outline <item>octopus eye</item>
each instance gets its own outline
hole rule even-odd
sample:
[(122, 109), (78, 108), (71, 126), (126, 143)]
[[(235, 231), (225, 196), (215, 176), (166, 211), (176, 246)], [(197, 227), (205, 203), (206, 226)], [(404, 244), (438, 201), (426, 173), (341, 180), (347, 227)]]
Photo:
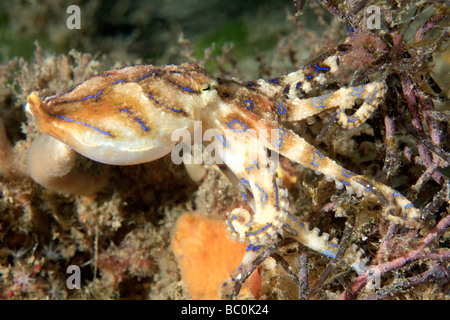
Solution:
[(215, 88), (211, 85), (206, 86), (208, 87), (202, 88), (202, 91), (207, 92), (205, 91), (209, 91)]

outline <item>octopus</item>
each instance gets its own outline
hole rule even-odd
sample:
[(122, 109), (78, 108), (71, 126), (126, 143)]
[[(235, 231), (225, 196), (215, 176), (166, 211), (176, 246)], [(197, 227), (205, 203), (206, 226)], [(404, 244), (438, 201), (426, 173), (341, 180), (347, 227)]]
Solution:
[[(192, 136), (200, 138), (203, 150), (199, 157), (194, 156), (195, 161), (216, 165), (234, 185), (248, 204), (248, 208), (236, 208), (227, 214), (225, 223), (231, 237), (254, 248), (270, 245), (280, 237), (291, 237), (308, 247), (332, 259), (338, 252), (340, 242), (315, 228), (310, 230), (308, 223), (300, 221), (295, 215), (296, 209), (288, 202), (288, 192), (277, 172), (280, 155), (309, 169), (335, 183), (337, 189), (344, 189), (361, 197), (371, 197), (382, 204), (384, 215), (395, 223), (416, 227), (420, 220), (420, 211), (402, 194), (386, 185), (346, 169), (288, 127), (286, 123), (304, 120), (323, 113), (333, 113), (338, 124), (344, 128), (358, 127), (366, 121), (383, 101), (386, 90), (384, 81), (376, 81), (331, 91), (325, 86), (339, 70), (339, 57), (344, 53), (337, 48), (293, 73), (267, 80), (245, 81), (238, 79), (223, 79), (210, 76), (199, 66), (190, 64), (155, 66), (151, 65), (135, 65), (105, 72), (92, 77), (66, 92), (41, 100), (35, 91), (28, 97), (25, 109), (34, 119), (40, 132), (62, 142), (82, 155), (95, 161), (112, 165), (132, 165), (152, 161), (171, 153), (173, 161), (180, 163), (184, 155), (191, 154)], [(348, 250), (345, 256), (349, 266), (359, 273), (367, 271), (366, 261), (361, 250)], [(255, 250), (248, 250), (243, 261), (244, 266), (255, 254)], [(322, 95), (311, 97), (318, 90)]]

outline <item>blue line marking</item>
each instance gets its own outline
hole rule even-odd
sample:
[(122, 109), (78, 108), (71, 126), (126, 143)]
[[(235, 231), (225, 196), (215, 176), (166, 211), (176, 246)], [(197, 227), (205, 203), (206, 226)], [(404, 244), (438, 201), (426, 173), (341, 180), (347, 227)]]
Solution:
[[(253, 101), (251, 100), (246, 100), (245, 99), (244, 104), (248, 110), (251, 110), (253, 107)], [(248, 106), (246, 105), (250, 104), (250, 106)]]
[[(135, 120), (140, 123), (140, 124), (144, 130), (145, 131), (149, 130), (148, 129), (140, 119), (136, 117), (134, 117), (134, 121)], [(133, 115), (132, 112), (131, 112), (127, 109), (125, 108), (123, 108), (118, 110), (123, 111), (124, 111), (131, 115)]]
[[(312, 106), (316, 108), (323, 108), (325, 107), (323, 103), (323, 101), (331, 95), (331, 93), (328, 93), (328, 94), (318, 97), (316, 97), (312, 98)], [(320, 105), (317, 105), (318, 104)]]
[(112, 84), (116, 84), (122, 82), (124, 82), (124, 80), (118, 80), (113, 82), (112, 83)]
[(231, 220), (233, 220), (237, 219), (237, 217), (233, 215), (231, 218), (229, 214), (228, 219), (228, 224), (233, 232), (238, 233), (234, 228), (232, 224), (231, 225)]
[(151, 93), (149, 93), (149, 97), (157, 104), (162, 105), (160, 106), (164, 106), (172, 111), (179, 113), (182, 112), (182, 109), (175, 109), (167, 106), (157, 100), (153, 97)]
[(273, 78), (268, 80), (271, 82), (274, 83), (278, 83), (279, 78)]
[(244, 198), (245, 201), (248, 201), (248, 198), (245, 193), (241, 193)]
[(250, 188), (251, 187), (249, 181), (248, 181), (243, 178), (241, 178), (241, 181), (242, 183)]
[(153, 97), (151, 93), (149, 93), (149, 97), (153, 100), (156, 102), (154, 103), (160, 104), (160, 102)]
[[(295, 237), (298, 236), (298, 232), (294, 229), (288, 224), (287, 223), (282, 226), (284, 232), (288, 233), (290, 235)], [(284, 229), (286, 226), (288, 229), (289, 230)]]
[(337, 253), (330, 250), (326, 250), (322, 252), (322, 254), (327, 256), (331, 258), (335, 258), (337, 254)]
[(329, 242), (327, 242), (327, 244), (334, 247), (338, 249), (340, 247), (337, 245), (335, 245)]
[[(359, 99), (360, 99), (360, 95), (364, 92), (365, 89), (364, 88), (365, 85), (362, 85), (361, 88), (359, 88), (355, 87), (351, 94), (353, 96), (357, 96), (358, 98)], [(355, 90), (357, 94), (353, 94), (355, 93)]]
[[(319, 165), (319, 161), (320, 161), (321, 158), (322, 160), (322, 155), (317, 151), (314, 150), (313, 153), (313, 162), (312, 160), (311, 164), (316, 167), (317, 166)], [(316, 159), (316, 153), (319, 157), (320, 159), (319, 159)]]
[[(348, 122), (354, 122), (359, 118), (354, 116), (354, 115), (348, 117)], [(354, 119), (351, 119), (352, 118)]]
[(218, 140), (226, 147), (228, 145), (226, 139), (222, 136), (224, 135), (219, 134), (221, 135), (217, 135)]
[[(256, 160), (255, 159), (254, 163), (256, 166), (257, 169), (260, 169), (258, 164)], [(248, 172), (255, 167), (255, 166), (251, 166), (247, 168), (247, 170)]]
[(328, 71), (331, 69), (329, 68), (323, 68), (319, 67), (316, 63), (314, 66), (316, 67), (316, 72), (320, 71), (318, 70)]
[[(375, 91), (372, 96), (372, 97), (368, 103), (370, 104), (374, 98), (376, 94), (378, 91), (377, 87)], [(366, 102), (370, 95), (370, 93), (366, 98), (365, 102)]]
[(101, 133), (106, 135), (111, 136), (111, 134), (109, 132), (101, 130), (101, 129), (94, 127), (86, 123), (85, 123), (75, 120), (67, 118), (61, 115), (56, 115), (60, 118), (69, 122), (74, 122), (78, 124), (80, 124), (95, 130)]
[(254, 235), (258, 233), (262, 232), (266, 229), (272, 226), (272, 224), (269, 224), (267, 225), (259, 230), (258, 230), (254, 232), (250, 232), (245, 235), (245, 236)]
[(145, 75), (141, 77), (136, 80), (136, 82), (138, 82), (152, 75)]
[[(90, 98), (91, 98), (95, 97), (91, 95), (80, 99), (81, 100), (86, 100)], [(75, 99), (75, 101), (76, 101), (76, 100)]]
[(265, 206), (268, 199), (268, 195), (265, 192), (260, 186), (259, 188), (259, 185), (255, 183), (256, 186), (259, 190), (261, 195), (261, 199), (260, 200), (262, 204), (263, 208)]
[(140, 123), (140, 124), (144, 130), (145, 131), (149, 130), (148, 129), (141, 120), (136, 117), (134, 117), (134, 121), (135, 120)]
[(180, 85), (175, 83), (177, 86), (186, 91), (190, 92), (194, 92), (195, 91), (189, 88), (185, 87), (184, 87)]
[(103, 89), (102, 89), (94, 96), (94, 100), (95, 98), (97, 101), (97, 97), (102, 93)]
[[(352, 173), (346, 169), (343, 169), (342, 172), (343, 175), (348, 178), (352, 176), (354, 174)], [(345, 173), (348, 172), (350, 173)]]
[(304, 225), (297, 220), (293, 217), (292, 216), (289, 212), (290, 211), (284, 210), (293, 221), (300, 225), (300, 226), (304, 228)]

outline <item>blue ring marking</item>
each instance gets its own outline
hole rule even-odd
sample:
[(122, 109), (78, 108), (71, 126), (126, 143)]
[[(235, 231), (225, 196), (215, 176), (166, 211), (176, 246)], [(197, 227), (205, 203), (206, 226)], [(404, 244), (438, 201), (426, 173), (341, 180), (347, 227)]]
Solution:
[(407, 204), (404, 208), (406, 209), (412, 207), (413, 207), (415, 206), (411, 203)]
[(257, 246), (256, 245), (253, 249), (253, 251), (256, 251), (260, 249), (261, 247), (261, 245)]
[(313, 77), (310, 75), (308, 75), (307, 78), (310, 79)]
[(223, 146), (227, 147), (228, 144), (226, 140), (223, 136), (224, 135), (219, 134), (221, 135), (217, 135), (217, 139), (223, 144)]
[(402, 194), (397, 191), (396, 190), (393, 194), (393, 197), (398, 197), (396, 196), (404, 197)]
[[(342, 172), (343, 175), (348, 178), (352, 176), (354, 174), (352, 173), (351, 172), (346, 169), (343, 169)], [(346, 171), (350, 172), (346, 174), (345, 172), (348, 172)]]
[[(245, 132), (247, 128), (247, 126), (241, 122), (237, 120), (233, 120), (227, 124), (230, 129), (235, 132)], [(231, 125), (236, 122), (244, 127), (242, 128), (244, 129), (240, 129), (238, 130), (234, 129)]]
[(255, 183), (256, 186), (259, 190), (261, 195), (261, 199), (260, 200), (263, 207), (266, 205), (268, 199), (268, 195), (267, 194), (263, 189), (259, 187), (259, 185)]
[[(290, 235), (295, 237), (298, 236), (298, 232), (294, 229), (290, 227), (290, 225), (286, 223), (282, 227), (284, 232), (285, 232)], [(284, 229), (286, 226), (289, 230)]]
[(253, 107), (253, 101), (251, 100), (245, 100), (244, 102), (244, 106), (246, 104), (250, 104), (249, 108), (248, 106), (245, 107), (249, 110), (251, 110)]
[(281, 146), (283, 142), (283, 137), (285, 133), (286, 135), (286, 131), (283, 129), (278, 129), (279, 135), (280, 133), (280, 138), (276, 140), (278, 141), (276, 143), (279, 148)]
[(279, 78), (273, 78), (268, 80), (271, 82), (274, 83), (278, 83)]
[(272, 224), (269, 224), (267, 225), (259, 230), (258, 230), (254, 232), (250, 232), (245, 234), (246, 237), (250, 235), (254, 235), (258, 233), (262, 232), (266, 229), (272, 226)]
[(337, 254), (337, 253), (330, 250), (326, 250), (320, 253), (322, 253), (322, 254), (331, 258), (335, 258)]
[(150, 75), (145, 75), (141, 77), (136, 80), (136, 82), (138, 82), (146, 78), (152, 76)]
[[(361, 87), (361, 88), (354, 87), (354, 88), (351, 94), (353, 96), (357, 96), (358, 98), (359, 99), (360, 99), (360, 95), (365, 91), (364, 86), (365, 86), (364, 83)], [(355, 94), (354, 95), (355, 91), (358, 92), (360, 93)]]
[(252, 86), (253, 84), (252, 80), (251, 82), (250, 80), (248, 83), (248, 86)]
[[(284, 105), (283, 104), (282, 102), (278, 107), (278, 110), (280, 114), (282, 114), (286, 113), (287, 110), (286, 109)], [(281, 106), (283, 109), (280, 109)]]
[(316, 159), (316, 154), (318, 155), (320, 159), (322, 159), (323, 158), (321, 154), (317, 151), (314, 150), (313, 153), (313, 161), (310, 163), (315, 167), (319, 165), (319, 161), (321, 161), (318, 159)]
[(101, 133), (106, 135), (111, 136), (111, 134), (109, 132), (101, 130), (101, 129), (94, 127), (86, 123), (85, 123), (75, 120), (67, 118), (61, 115), (56, 115), (60, 118), (69, 122), (74, 122), (78, 124), (80, 124), (95, 130)]
[(122, 82), (124, 82), (124, 80), (118, 80), (113, 82), (112, 83), (112, 84), (116, 84)]
[(320, 68), (317, 64), (313, 65), (316, 67), (316, 72), (320, 71), (318, 70), (328, 71), (331, 69), (329, 68)]
[(103, 89), (101, 89), (94, 97), (95, 100), (97, 100), (97, 97), (102, 93)]
[[(323, 108), (325, 107), (323, 103), (323, 101), (331, 95), (331, 93), (328, 93), (328, 94), (318, 97), (316, 97), (312, 98), (312, 106), (316, 108)], [(315, 105), (319, 102), (321, 104), (317, 105)]]
[(341, 182), (345, 185), (350, 185), (350, 183), (343, 180)]
[(298, 89), (301, 87), (302, 83), (300, 82), (298, 82), (296, 86), (297, 90)]
[(248, 251), (252, 250), (253, 246), (253, 244), (250, 244), (246, 249), (246, 251)]

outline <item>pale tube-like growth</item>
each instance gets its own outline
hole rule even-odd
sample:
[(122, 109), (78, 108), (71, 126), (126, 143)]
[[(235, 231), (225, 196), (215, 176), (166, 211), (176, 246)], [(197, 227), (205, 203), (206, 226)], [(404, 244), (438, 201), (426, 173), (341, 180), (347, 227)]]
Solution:
[(74, 165), (77, 154), (73, 149), (56, 139), (44, 134), (33, 140), (28, 151), (27, 160), (29, 173), (32, 179), (41, 185), (49, 189), (62, 193), (68, 193), (86, 196), (94, 194), (106, 186), (108, 179), (106, 175), (99, 176), (87, 171), (77, 170)]
[(13, 164), (14, 160), (13, 151), (13, 147), (7, 137), (5, 129), (4, 122), (2, 118), (0, 118), (0, 174), (7, 176), (11, 176), (13, 171)]

